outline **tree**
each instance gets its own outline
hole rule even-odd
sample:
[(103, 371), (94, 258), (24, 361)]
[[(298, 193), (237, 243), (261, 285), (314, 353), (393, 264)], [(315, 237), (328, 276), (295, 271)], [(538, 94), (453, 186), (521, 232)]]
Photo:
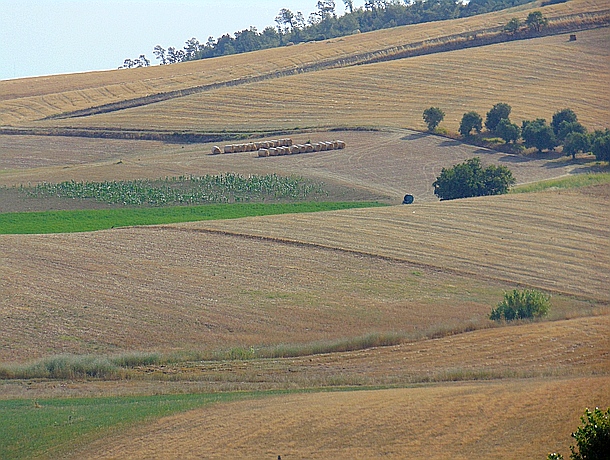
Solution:
[(349, 12), (349, 13), (353, 13), (354, 9), (353, 0), (343, 0), (346, 10), (350, 11)]
[(494, 105), (490, 111), (486, 114), (486, 118), (485, 125), (488, 131), (494, 132), (502, 119), (508, 119), (511, 111), (511, 106), (505, 103), (499, 103)]
[(464, 114), (461, 121), (459, 129), (460, 134), (465, 137), (468, 137), (474, 128), (479, 134), (482, 129), (482, 118), (476, 111), (471, 111)]
[(585, 415), (581, 417), (582, 427), (578, 427), (576, 432), (572, 433), (572, 437), (576, 440), (576, 446), (570, 446), (571, 453), (570, 458), (573, 460), (606, 460), (610, 458), (610, 407), (604, 412), (598, 408), (593, 411), (585, 409)]
[(503, 301), (498, 304), (497, 308), (493, 309), (490, 315), (490, 319), (496, 321), (511, 321), (521, 319), (530, 319), (545, 316), (548, 312), (550, 308), (550, 298), (539, 291), (526, 289), (522, 291), (516, 289), (511, 292), (505, 293)]
[(548, 19), (544, 18), (542, 13), (539, 11), (530, 12), (525, 22), (529, 29), (539, 34), (540, 30), (548, 24)]
[(517, 124), (511, 123), (509, 119), (505, 118), (500, 121), (495, 130), (496, 133), (507, 143), (512, 142), (516, 142), (519, 138), (521, 134), (521, 130)]
[(572, 123), (578, 121), (576, 115), (573, 110), (567, 108), (556, 112), (552, 117), (551, 126), (556, 136), (558, 136), (561, 123), (565, 121)]
[(158, 59), (161, 61), (160, 64), (163, 65), (167, 64), (166, 54), (166, 50), (159, 45), (156, 45), (153, 51), (153, 53), (156, 57)]
[(603, 136), (599, 136), (594, 138), (591, 148), (592, 153), (593, 153), (598, 161), (610, 161), (610, 133)]
[(575, 159), (577, 152), (587, 152), (591, 149), (588, 136), (585, 134), (577, 132), (572, 132), (566, 137), (565, 142), (563, 148), (563, 152), (567, 155), (571, 155), (573, 159)]
[(559, 126), (558, 130), (555, 134), (558, 141), (563, 142), (565, 141), (569, 134), (574, 133), (578, 133), (586, 135), (587, 131), (585, 127), (579, 122), (574, 122), (562, 121)]
[(524, 139), (526, 148), (534, 147), (537, 148), (540, 153), (545, 149), (552, 150), (557, 146), (556, 139), (552, 127), (548, 125), (544, 119), (537, 119), (533, 121), (524, 121), (522, 127), (522, 138)]
[(504, 30), (510, 34), (515, 34), (520, 30), (521, 26), (521, 22), (518, 18), (514, 17), (508, 22), (504, 28)]
[(459, 164), (447, 169), (443, 168), (441, 173), (433, 184), (435, 194), (442, 200), (447, 200), (470, 197), (502, 194), (507, 192), (510, 186), (515, 183), (512, 173), (506, 166), (491, 166), (483, 170), (480, 159), (475, 157), (466, 161), (465, 163)]
[(440, 108), (436, 107), (431, 107), (423, 111), (423, 118), (426, 123), (428, 127), (428, 131), (433, 132), (444, 118), (445, 114)]

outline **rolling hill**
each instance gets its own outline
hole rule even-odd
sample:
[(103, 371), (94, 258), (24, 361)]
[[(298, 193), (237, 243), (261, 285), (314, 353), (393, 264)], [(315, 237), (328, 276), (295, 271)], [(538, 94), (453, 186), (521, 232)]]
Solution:
[[(512, 104), (512, 121), (551, 116), (558, 108), (571, 107), (588, 129), (608, 127), (610, 95), (610, 28), (587, 26), (570, 42), (566, 31), (588, 21), (604, 21), (610, 7), (602, 0), (574, 0), (544, 7), (538, 3), (471, 18), (399, 28), (259, 52), (167, 66), (0, 82), (0, 212), (92, 207), (81, 201), (24, 197), (18, 186), (43, 182), (123, 180), (226, 173), (299, 175), (325, 185), (330, 199), (376, 199), (393, 207), (116, 229), (78, 234), (0, 235), (0, 373), (59, 355), (137, 360), (114, 379), (0, 379), (0, 405), (10, 400), (33, 401), (24, 411), (33, 420), (52, 420), (52, 435), (74, 429), (79, 441), (67, 436), (37, 448), (39, 457), (110, 458), (267, 458), (485, 458), (541, 458), (551, 451), (566, 452), (585, 406), (610, 407), (610, 326), (608, 185), (438, 202), (430, 186), (441, 169), (477, 155), (485, 165), (508, 165), (520, 184), (607, 169), (586, 155), (572, 161), (558, 154), (510, 155), (423, 133), (422, 110), (435, 104), (445, 109), (447, 130), (455, 131), (461, 114), (472, 109), (484, 114), (497, 101)], [(259, 391), (258, 396), (128, 425), (117, 419), (112, 428), (87, 430), (97, 413), (66, 420), (53, 414), (50, 399), (114, 396), (243, 391)], [(252, 154), (209, 155), (213, 143), (179, 143), (137, 139), (139, 134), (178, 132), (256, 139), (291, 136), (295, 141), (343, 139), (346, 150), (256, 159)], [(496, 326), (487, 317), (506, 291), (533, 287), (551, 295), (552, 310), (548, 320)], [(453, 50), (442, 49), (458, 40), (480, 40), (509, 21), (539, 8), (561, 33)], [(413, 205), (398, 206), (405, 192), (416, 196)]]

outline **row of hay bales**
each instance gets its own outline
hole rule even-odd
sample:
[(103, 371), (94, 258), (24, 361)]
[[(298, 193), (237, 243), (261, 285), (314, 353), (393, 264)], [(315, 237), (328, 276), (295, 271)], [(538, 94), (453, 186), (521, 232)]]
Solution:
[(230, 153), (253, 152), (262, 149), (289, 147), (293, 145), (292, 139), (288, 138), (284, 139), (264, 141), (225, 145), (222, 149), (218, 146), (214, 146), (212, 149), (212, 154)]
[(306, 153), (317, 152), (321, 151), (343, 149), (346, 147), (346, 142), (339, 140), (334, 140), (336, 141), (309, 143), (267, 148), (262, 148), (258, 150), (258, 157), (263, 157), (287, 155)]

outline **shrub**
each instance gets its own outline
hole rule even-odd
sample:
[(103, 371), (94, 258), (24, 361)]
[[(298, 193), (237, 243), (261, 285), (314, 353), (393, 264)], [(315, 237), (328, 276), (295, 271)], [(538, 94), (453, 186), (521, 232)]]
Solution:
[(570, 458), (573, 460), (605, 460), (610, 459), (610, 407), (604, 412), (598, 408), (593, 411), (585, 409), (585, 415), (580, 418), (584, 426), (578, 428), (571, 436), (576, 440), (577, 446), (570, 446), (571, 453)]
[(592, 151), (598, 161), (610, 161), (610, 134), (607, 135), (596, 137), (594, 139), (591, 146)]
[(490, 315), (490, 319), (496, 321), (511, 321), (519, 319), (530, 319), (545, 316), (548, 312), (550, 308), (550, 298), (539, 291), (535, 290), (527, 290), (520, 291), (515, 289), (511, 292), (505, 293), (503, 301), (498, 304), (497, 308), (493, 309)]

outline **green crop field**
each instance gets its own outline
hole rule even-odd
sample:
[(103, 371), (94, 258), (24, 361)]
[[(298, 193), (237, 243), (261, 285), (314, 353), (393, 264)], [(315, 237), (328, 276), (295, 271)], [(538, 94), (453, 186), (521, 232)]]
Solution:
[(158, 208), (136, 208), (116, 209), (6, 213), (0, 214), (0, 234), (35, 234), (84, 232), (139, 225), (153, 225), (204, 220), (233, 219), (244, 217), (291, 213), (304, 213), (363, 207), (383, 206), (382, 204), (371, 202), (304, 202), (298, 203), (204, 205), (200, 206), (178, 206)]

